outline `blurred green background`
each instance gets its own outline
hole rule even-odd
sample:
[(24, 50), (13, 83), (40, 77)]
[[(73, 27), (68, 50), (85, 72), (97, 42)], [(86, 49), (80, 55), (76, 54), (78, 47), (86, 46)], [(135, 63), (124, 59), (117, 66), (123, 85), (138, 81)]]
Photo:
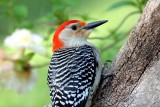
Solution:
[(37, 66), (33, 69), (37, 72), (37, 81), (33, 89), (24, 94), (17, 93), (17, 92), (11, 88), (10, 90), (0, 86), (0, 107), (42, 107), (50, 103), (49, 93), (49, 89), (47, 83), (47, 62), (49, 64), (52, 53), (52, 36), (57, 26), (63, 22), (72, 19), (77, 19), (89, 22), (100, 20), (109, 20), (109, 22), (95, 29), (90, 36), (88, 40), (97, 46), (101, 51), (103, 63), (106, 59), (110, 60), (114, 60), (120, 48), (124, 43), (128, 36), (130, 31), (135, 25), (140, 16), (143, 9), (147, 0), (100, 0), (102, 1), (96, 0), (71, 0), (73, 1), (65, 0), (0, 0), (0, 50), (4, 50), (8, 53), (13, 53), (16, 51), (5, 46), (3, 41), (6, 37), (10, 35), (17, 29), (25, 28), (30, 30), (30, 31), (38, 34), (43, 36), (44, 40), (42, 45), (44, 46), (47, 51), (47, 56), (42, 54), (34, 54), (33, 58), (27, 61), (32, 65)]

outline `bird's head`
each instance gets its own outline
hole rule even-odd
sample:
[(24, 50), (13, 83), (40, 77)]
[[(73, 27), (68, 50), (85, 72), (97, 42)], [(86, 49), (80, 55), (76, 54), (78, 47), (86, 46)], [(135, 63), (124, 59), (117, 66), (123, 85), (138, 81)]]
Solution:
[(70, 20), (68, 21), (63, 23), (56, 29), (53, 39), (53, 51), (54, 51), (58, 50), (62, 48), (75, 47), (80, 45), (83, 44), (84, 40), (85, 42), (91, 32), (93, 28), (94, 28), (100, 25), (105, 23), (106, 22), (108, 21), (106, 20), (99, 21), (88, 23), (88, 24), (85, 22), (78, 20)]

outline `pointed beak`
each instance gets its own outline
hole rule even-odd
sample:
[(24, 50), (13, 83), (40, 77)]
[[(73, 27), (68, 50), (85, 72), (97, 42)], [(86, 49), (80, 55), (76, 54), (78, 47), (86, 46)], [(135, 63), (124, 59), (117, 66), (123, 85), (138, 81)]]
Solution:
[(109, 21), (107, 20), (100, 20), (102, 21), (98, 21), (89, 23), (85, 26), (82, 28), (87, 30), (94, 29), (96, 27), (97, 27)]

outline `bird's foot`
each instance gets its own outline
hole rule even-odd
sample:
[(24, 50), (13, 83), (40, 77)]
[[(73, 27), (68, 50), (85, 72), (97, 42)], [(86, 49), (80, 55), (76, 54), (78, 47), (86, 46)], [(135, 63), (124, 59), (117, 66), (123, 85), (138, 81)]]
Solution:
[(108, 70), (109, 66), (108, 68), (109, 64), (107, 64), (113, 62), (110, 60), (106, 60), (106, 62), (104, 64), (102, 71), (102, 79), (106, 79), (106, 78), (114, 76), (114, 73), (109, 73)]

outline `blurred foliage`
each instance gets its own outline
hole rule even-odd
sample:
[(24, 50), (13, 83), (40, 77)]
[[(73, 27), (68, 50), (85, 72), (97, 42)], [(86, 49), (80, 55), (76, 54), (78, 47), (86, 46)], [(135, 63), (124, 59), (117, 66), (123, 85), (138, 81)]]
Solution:
[(137, 10), (141, 12), (142, 12), (144, 7), (146, 4), (147, 0), (125, 0), (121, 1), (121, 0), (117, 2), (110, 6), (107, 10), (111, 10), (119, 8), (125, 6), (132, 6)]
[(0, 107), (41, 107), (50, 102), (49, 95), (49, 90), (47, 84), (47, 66), (49, 63), (52, 53), (51, 49), (52, 45), (52, 36), (54, 32), (58, 25), (70, 19), (78, 19), (83, 20), (88, 22), (92, 21), (106, 19), (110, 21), (104, 26), (98, 28), (94, 30), (93, 34), (90, 36), (89, 41), (96, 45), (101, 51), (103, 63), (106, 59), (113, 60), (115, 57), (118, 51), (125, 41), (131, 30), (140, 16), (147, 1), (148, 0), (115, 0), (111, 1), (101, 0), (101, 3), (97, 0), (87, 0), (89, 1), (84, 0), (78, 1), (79, 0), (74, 0), (70, 2), (66, 0), (46, 0), (48, 1), (40, 0), (0, 0), (0, 24), (1, 22), (0, 31), (0, 48), (6, 51), (8, 56), (13, 54), (18, 51), (9, 48), (3, 45), (4, 41), (7, 36), (12, 34), (16, 29), (22, 29), (24, 28), (36, 33), (42, 35), (44, 41), (41, 45), (45, 47), (47, 53), (43, 54), (34, 52), (26, 49), (20, 57), (16, 59), (14, 63), (17, 69), (21, 69), (20, 71), (27, 68), (29, 74), (32, 66), (38, 72), (38, 81), (34, 89), (26, 94), (21, 96), (13, 91), (12, 89), (8, 91), (0, 87)]

